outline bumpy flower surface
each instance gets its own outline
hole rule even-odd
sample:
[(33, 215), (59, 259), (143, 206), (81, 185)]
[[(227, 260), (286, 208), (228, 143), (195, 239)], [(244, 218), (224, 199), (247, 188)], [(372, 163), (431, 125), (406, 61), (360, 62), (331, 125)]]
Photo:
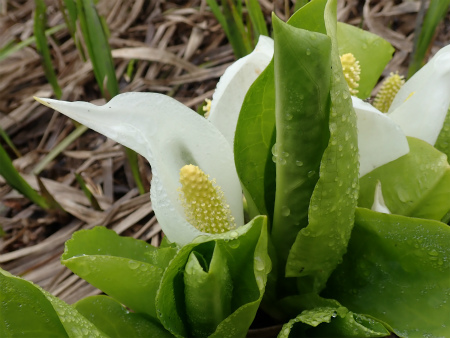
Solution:
[(340, 57), (344, 75), (350, 90), (351, 95), (358, 95), (358, 89), (359, 85), (361, 70), (360, 65), (352, 53), (344, 54)]
[(191, 164), (183, 166), (180, 170), (180, 181), (181, 185), (179, 198), (184, 209), (186, 218), (188, 222), (200, 231), (212, 234), (217, 233), (222, 233), (230, 230), (236, 227), (235, 221), (232, 215), (228, 204), (226, 204), (224, 195), (220, 187), (216, 184), (214, 179), (210, 180), (208, 176), (197, 166)]
[(391, 72), (390, 74), (384, 81), (374, 100), (374, 107), (384, 113), (387, 113), (394, 99), (398, 92), (405, 82), (404, 76), (399, 75), (398, 72), (393, 73)]

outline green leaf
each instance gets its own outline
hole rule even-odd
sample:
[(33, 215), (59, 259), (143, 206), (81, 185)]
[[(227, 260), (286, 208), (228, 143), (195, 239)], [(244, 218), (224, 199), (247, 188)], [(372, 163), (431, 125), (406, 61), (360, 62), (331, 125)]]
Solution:
[(218, 325), (227, 317), (231, 314), (231, 302), (233, 286), (226, 258), (219, 243), (214, 246), (212, 258), (206, 269), (199, 262), (196, 251), (191, 252), (185, 267), (184, 278), (186, 311), (191, 335), (197, 337), (206, 337), (213, 333)]
[(357, 338), (368, 337), (384, 337), (389, 335), (389, 331), (379, 322), (367, 316), (353, 313), (344, 307), (318, 307), (311, 310), (306, 310), (296, 317), (284, 325), (277, 338), (300, 337), (353, 337)]
[(391, 213), (407, 216), (439, 220), (450, 210), (450, 167), (447, 161), (447, 157), (426, 142), (412, 137), (408, 137), (410, 152), (405, 155), (374, 170), (360, 179), (360, 197), (358, 202), (359, 206), (370, 209), (374, 201), (375, 185), (380, 181), (384, 200)]
[(65, 251), (61, 258), (62, 263), (78, 275), (113, 298), (124, 304), (136, 312), (144, 313), (156, 319), (155, 297), (163, 272), (169, 261), (175, 253), (176, 249), (169, 247), (159, 250), (143, 241), (117, 235), (114, 231), (101, 227), (97, 227), (91, 230), (83, 230), (76, 232), (70, 240), (66, 242)]
[(254, 217), (259, 214), (269, 215), (272, 219), (275, 196), (275, 164), (272, 160), (271, 150), (275, 140), (275, 102), (274, 69), (272, 61), (255, 81), (252, 85), (247, 93), (242, 106), (236, 128), (234, 143), (234, 153), (236, 169), (241, 182), (243, 186), (244, 193), (249, 206), (253, 206), (256, 211), (250, 212), (250, 216)]
[(115, 74), (115, 69), (107, 36), (105, 29), (95, 7), (93, 0), (76, 0), (77, 4), (77, 11), (81, 29), (93, 67), (95, 77), (103, 96), (109, 99), (119, 93), (118, 83)]
[(28, 337), (32, 338), (39, 337), (106, 337), (104, 333), (99, 330), (76, 310), (70, 306), (39, 287), (30, 282), (14, 276), (5, 271), (0, 269), (0, 298), (2, 306), (0, 308), (0, 331), (3, 337)]
[[(322, 289), (328, 277), (338, 264), (345, 252), (354, 222), (354, 212), (357, 200), (359, 168), (356, 123), (356, 116), (353, 109), (349, 91), (343, 75), (338, 50), (336, 36), (336, 1), (329, 1), (325, 7), (325, 25), (332, 42), (332, 56), (331, 61), (333, 72), (331, 79), (331, 110), (329, 123), (330, 137), (328, 145), (324, 153), (320, 167), (319, 179), (313, 193), (308, 213), (309, 225), (298, 233), (296, 240), (290, 252), (286, 269), (287, 276), (305, 276), (301, 292), (317, 291)], [(312, 4), (317, 4), (320, 0), (305, 5), (298, 13)]]
[(448, 11), (450, 4), (450, 0), (431, 0), (424, 20), (415, 32), (416, 40), (415, 38), (414, 49), (408, 71), (408, 79), (423, 66), (425, 56), (433, 39), (437, 27)]
[(328, 117), (330, 110), (331, 45), (330, 38), (323, 34), (296, 28), (284, 23), (274, 15), (273, 20), (275, 47), (275, 72), (276, 114), (276, 142), (272, 150), (276, 164), (276, 192), (273, 224), (271, 233), (274, 245), (284, 265), (296, 234), (308, 225), (308, 209), (313, 191), (319, 178), (319, 168), (323, 153), (327, 145), (329, 137)]
[(150, 320), (139, 314), (130, 312), (118, 302), (109, 297), (100, 295), (101, 296), (93, 296), (82, 299), (73, 305), (76, 310), (97, 327), (104, 332), (111, 338), (132, 337), (155, 337), (168, 338), (173, 336), (168, 332), (158, 323)]
[(204, 236), (198, 237), (194, 242), (184, 246), (170, 263), (164, 274), (157, 297), (158, 318), (168, 331), (177, 336), (190, 336), (185, 304), (184, 281), (184, 272), (191, 252), (198, 251), (207, 260), (212, 257), (215, 246), (219, 244), (229, 270), (233, 286), (231, 304), (231, 315), (221, 322), (210, 337), (220, 337), (229, 336), (236, 337), (245, 336), (253, 320), (262, 298), (268, 273), (271, 268), (271, 263), (267, 253), (267, 230), (266, 217), (259, 216), (246, 225), (220, 235)]
[(390, 61), (395, 50), (389, 42), (378, 36), (372, 33), (344, 23), (339, 22), (337, 26), (337, 38), (339, 46), (339, 54), (342, 55), (348, 53), (352, 53), (359, 62), (361, 67), (360, 79), (357, 97), (364, 99), (370, 97), (373, 89), (377, 83), (386, 65)]
[(261, 35), (269, 36), (266, 23), (264, 17), (261, 7), (258, 1), (256, 0), (245, 0), (245, 3), (252, 23), (253, 29), (255, 32), (255, 41), (257, 41), (260, 34)]
[(52, 62), (50, 51), (48, 47), (47, 40), (45, 32), (46, 22), (46, 10), (47, 8), (43, 0), (35, 0), (35, 6), (36, 4), (34, 19), (34, 33), (36, 40), (36, 46), (39, 53), (42, 59), (42, 63), (46, 77), (52, 87), (56, 97), (59, 99), (62, 95), (62, 91), (58, 83)]
[(450, 158), (450, 109), (449, 109), (445, 118), (443, 126), (441, 130), (434, 146), (439, 150), (445, 154), (447, 155), (447, 159)]
[(25, 196), (33, 202), (39, 206), (44, 209), (48, 209), (49, 205), (42, 196), (31, 187), (22, 177), (13, 165), (11, 160), (6, 152), (0, 144), (0, 174), (6, 181), (10, 186)]
[(337, 299), (340, 303), (353, 311), (377, 318), (388, 325), (398, 335), (402, 337), (447, 337), (450, 333), (448, 318), (450, 311), (450, 291), (449, 287), (450, 265), (450, 228), (445, 224), (436, 221), (411, 218), (403, 216), (377, 213), (366, 209), (357, 209), (355, 225), (347, 252), (342, 262), (330, 278), (323, 296)]

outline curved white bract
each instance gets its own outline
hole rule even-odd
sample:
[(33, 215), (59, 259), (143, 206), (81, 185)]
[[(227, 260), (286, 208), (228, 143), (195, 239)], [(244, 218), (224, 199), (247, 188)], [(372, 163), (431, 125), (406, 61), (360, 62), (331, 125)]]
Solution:
[(399, 126), (387, 116), (379, 111), (371, 105), (358, 98), (352, 96), (353, 106), (357, 116), (358, 143), (360, 158), (360, 178), (375, 169), (408, 153), (409, 149), (408, 143), (405, 135)]
[(253, 52), (237, 61), (227, 69), (219, 81), (211, 103), (210, 113), (208, 118), (222, 133), (231, 145), (233, 146), (236, 127), (240, 111), (246, 94), (251, 85), (267, 66), (270, 62), (273, 56), (274, 50), (274, 43), (271, 38), (264, 36), (260, 36), (259, 41)]
[(83, 102), (67, 102), (48, 99), (37, 99), (42, 103), (134, 150), (146, 158), (151, 163), (153, 176), (151, 187), (151, 196), (154, 210), (164, 232), (170, 240), (182, 245), (186, 244), (202, 233), (186, 221), (183, 208), (179, 200), (179, 171), (186, 164), (197, 165), (212, 178), (216, 179), (217, 184), (221, 187), (237, 226), (243, 225), (243, 212), (242, 191), (235, 167), (233, 153), (229, 143), (215, 126), (198, 114), (177, 101), (167, 96), (153, 93), (126, 93), (117, 96), (102, 107)]
[(407, 81), (397, 94), (388, 112), (388, 116), (400, 126), (406, 135), (418, 138), (434, 145), (442, 128), (450, 103), (450, 44), (440, 50), (431, 60)]

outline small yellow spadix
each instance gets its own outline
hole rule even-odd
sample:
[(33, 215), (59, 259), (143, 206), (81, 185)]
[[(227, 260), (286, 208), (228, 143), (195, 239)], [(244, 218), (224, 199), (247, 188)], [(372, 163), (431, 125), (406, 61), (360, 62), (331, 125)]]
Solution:
[(352, 53), (346, 53), (348, 54), (343, 54), (340, 58), (344, 76), (348, 85), (349, 89), (351, 95), (355, 95), (358, 94), (358, 90), (360, 78), (361, 70), (360, 65)]
[(398, 72), (394, 73), (391, 72), (390, 74), (384, 81), (374, 100), (373, 106), (383, 113), (387, 113), (396, 95), (405, 82), (404, 76), (399, 75)]
[(206, 175), (198, 166), (190, 165), (183, 166), (180, 170), (180, 178), (181, 188), (179, 188), (179, 197), (184, 210), (187, 221), (200, 231), (213, 234), (226, 232), (236, 227), (235, 221), (232, 215), (228, 204), (226, 204), (224, 195), (220, 187), (216, 183), (214, 179), (210, 180), (208, 175)]
[(211, 107), (211, 102), (213, 102), (209, 99), (205, 99), (205, 103), (206, 103), (203, 107), (203, 111), (205, 112), (204, 115), (205, 118), (208, 118), (210, 113)]

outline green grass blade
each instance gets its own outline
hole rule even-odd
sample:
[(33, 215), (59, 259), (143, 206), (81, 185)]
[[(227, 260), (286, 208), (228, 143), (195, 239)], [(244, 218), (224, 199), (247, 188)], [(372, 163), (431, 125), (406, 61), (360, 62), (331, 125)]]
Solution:
[(50, 51), (48, 47), (47, 40), (45, 33), (46, 19), (46, 6), (44, 0), (36, 0), (35, 2), (36, 6), (34, 18), (34, 33), (36, 40), (36, 46), (42, 60), (42, 64), (47, 79), (51, 85), (55, 94), (58, 99), (62, 96), (62, 91), (58, 83), (52, 62)]
[(128, 148), (125, 147), (125, 151), (129, 162), (133, 177), (135, 180), (136, 185), (140, 193), (140, 194), (144, 194), (146, 192), (143, 184), (140, 175), (138, 163), (138, 154), (132, 150)]
[(408, 79), (424, 65), (424, 59), (429, 46), (433, 38), (436, 28), (447, 12), (450, 5), (450, 0), (431, 0), (422, 25), (418, 25), (415, 32), (416, 38), (408, 73)]
[(118, 83), (115, 74), (115, 69), (105, 28), (92, 0), (77, 0), (78, 17), (80, 22), (81, 29), (93, 67), (95, 77), (104, 98), (108, 94), (112, 97), (119, 93)]
[(222, 28), (227, 36), (229, 35), (229, 30), (228, 26), (227, 21), (220, 8), (216, 0), (206, 0), (207, 3), (216, 18), (222, 27)]
[(234, 4), (231, 0), (222, 0), (222, 9), (226, 19), (229, 29), (229, 33), (228, 38), (233, 48), (236, 58), (240, 58), (250, 53), (253, 47), (251, 43), (247, 32), (244, 24), (242, 15), (240, 15), (238, 10)]
[(14, 167), (10, 158), (3, 147), (0, 144), (0, 174), (6, 181), (10, 186), (25, 196), (32, 201), (32, 202), (45, 209), (48, 209), (49, 207), (45, 199), (28, 184)]
[(97, 200), (87, 186), (87, 185), (81, 174), (77, 173), (75, 173), (75, 177), (83, 192), (90, 202), (92, 207), (96, 210), (100, 211), (102, 210)]
[[(5, 59), (11, 55), (35, 42), (36, 40), (35, 36), (33, 36), (16, 44), (12, 41), (7, 42), (4, 47), (0, 48), (0, 61), (4, 60)], [(45, 36), (49, 36), (65, 28), (66, 28), (66, 24), (60, 24), (60, 25), (53, 27), (49, 29), (45, 30)]]
[(261, 35), (269, 36), (266, 23), (264, 17), (264, 16), (259, 3), (257, 0), (245, 0), (246, 6), (252, 23), (253, 29), (255, 33), (255, 40), (256, 42), (260, 34)]
[(62, 141), (47, 154), (41, 162), (37, 164), (33, 171), (34, 174), (37, 175), (57, 156), (75, 140), (85, 132), (89, 129), (83, 125), (79, 125), (77, 128)]
[(0, 135), (4, 140), (9, 147), (10, 147), (17, 157), (21, 157), (22, 155), (19, 151), (15, 146), (11, 140), (6, 132), (0, 127)]

